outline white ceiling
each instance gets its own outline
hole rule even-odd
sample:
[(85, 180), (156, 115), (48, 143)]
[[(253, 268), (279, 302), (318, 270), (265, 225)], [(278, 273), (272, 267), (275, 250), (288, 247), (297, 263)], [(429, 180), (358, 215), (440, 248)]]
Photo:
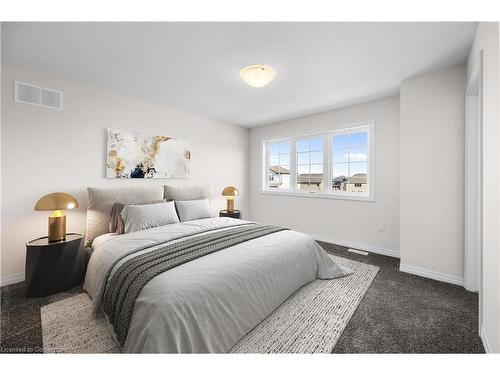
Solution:
[[(476, 23), (444, 23), (3, 23), (2, 36), (2, 58), (4, 62), (33, 65), (42, 70), (54, 71), (69, 78), (84, 80), (130, 94), (236, 124), (251, 127), (309, 114), (382, 97), (398, 94), (400, 81), (415, 75), (459, 65), (465, 62), (476, 28)], [(277, 78), (266, 87), (258, 89), (247, 86), (239, 77), (239, 70), (244, 66), (263, 62), (277, 71)]]

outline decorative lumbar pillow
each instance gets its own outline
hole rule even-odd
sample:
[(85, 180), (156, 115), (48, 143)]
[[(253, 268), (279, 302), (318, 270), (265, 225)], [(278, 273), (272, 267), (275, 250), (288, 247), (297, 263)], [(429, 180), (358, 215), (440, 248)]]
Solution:
[[(121, 234), (125, 234), (125, 225), (121, 213), (126, 204), (120, 203), (114, 203), (111, 212), (111, 217), (109, 225), (109, 231), (112, 233)], [(159, 203), (166, 202), (166, 200), (159, 200), (155, 201), (142, 203), (137, 203), (137, 205), (143, 205)]]
[(174, 201), (180, 221), (182, 222), (207, 218), (213, 217), (212, 213), (208, 199), (202, 199), (200, 200)]
[(175, 207), (174, 202), (161, 202), (163, 203), (158, 203), (142, 205), (125, 205), (121, 213), (125, 226), (125, 233), (135, 232), (141, 230), (162, 226), (179, 222)]
[(206, 199), (210, 198), (210, 191), (208, 185), (181, 185), (177, 186), (165, 185), (165, 194), (164, 198), (170, 201), (176, 201), (197, 200)]
[(111, 216), (111, 212), (114, 202), (120, 202), (126, 204), (135, 204), (163, 200), (164, 188), (161, 184), (160, 186), (140, 187), (106, 188), (95, 188), (91, 187), (87, 188), (88, 192), (87, 225), (85, 240), (85, 247), (91, 246), (95, 237), (109, 232), (109, 225)]

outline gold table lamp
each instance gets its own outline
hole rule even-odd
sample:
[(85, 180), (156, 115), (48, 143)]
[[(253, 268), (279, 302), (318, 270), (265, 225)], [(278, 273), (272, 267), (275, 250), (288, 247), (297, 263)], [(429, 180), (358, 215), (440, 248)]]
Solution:
[(72, 195), (61, 192), (54, 193), (48, 194), (38, 200), (34, 208), (35, 211), (53, 211), (48, 219), (48, 237), (49, 241), (63, 241), (66, 237), (66, 217), (63, 210), (78, 208), (79, 207), (78, 202)]
[(239, 192), (236, 187), (232, 186), (229, 186), (223, 189), (222, 195), (227, 197), (227, 212), (230, 213), (234, 212), (234, 198), (235, 196), (239, 196)]

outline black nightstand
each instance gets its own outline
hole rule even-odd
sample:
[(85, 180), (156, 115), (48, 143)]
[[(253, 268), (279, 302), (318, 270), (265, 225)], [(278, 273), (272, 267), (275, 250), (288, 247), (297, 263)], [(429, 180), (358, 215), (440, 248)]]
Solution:
[(234, 210), (233, 212), (229, 212), (226, 210), (221, 210), (219, 213), (219, 217), (229, 217), (237, 219), (241, 219), (241, 211), (239, 210)]
[(84, 251), (81, 245), (83, 236), (81, 234), (69, 233), (64, 241), (49, 242), (47, 237), (42, 237), (31, 241), (26, 244), (26, 266), (25, 270), (26, 290), (26, 297), (41, 297), (67, 290), (80, 284), (83, 279), (85, 270)]

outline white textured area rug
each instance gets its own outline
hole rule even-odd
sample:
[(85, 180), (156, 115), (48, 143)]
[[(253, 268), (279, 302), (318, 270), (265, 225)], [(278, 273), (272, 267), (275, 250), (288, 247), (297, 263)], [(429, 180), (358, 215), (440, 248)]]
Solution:
[[(367, 290), (378, 272), (378, 267), (335, 256), (331, 256), (337, 263), (352, 269), (355, 273), (346, 277), (330, 280), (317, 280), (308, 284), (299, 290), (281, 305), (260, 324), (234, 346), (231, 352), (236, 353), (331, 353), (336, 343)], [(43, 343), (44, 352), (59, 353), (115, 353), (119, 351), (107, 327), (103, 316), (95, 316), (92, 312), (91, 300), (85, 293), (41, 307), (41, 312)]]

